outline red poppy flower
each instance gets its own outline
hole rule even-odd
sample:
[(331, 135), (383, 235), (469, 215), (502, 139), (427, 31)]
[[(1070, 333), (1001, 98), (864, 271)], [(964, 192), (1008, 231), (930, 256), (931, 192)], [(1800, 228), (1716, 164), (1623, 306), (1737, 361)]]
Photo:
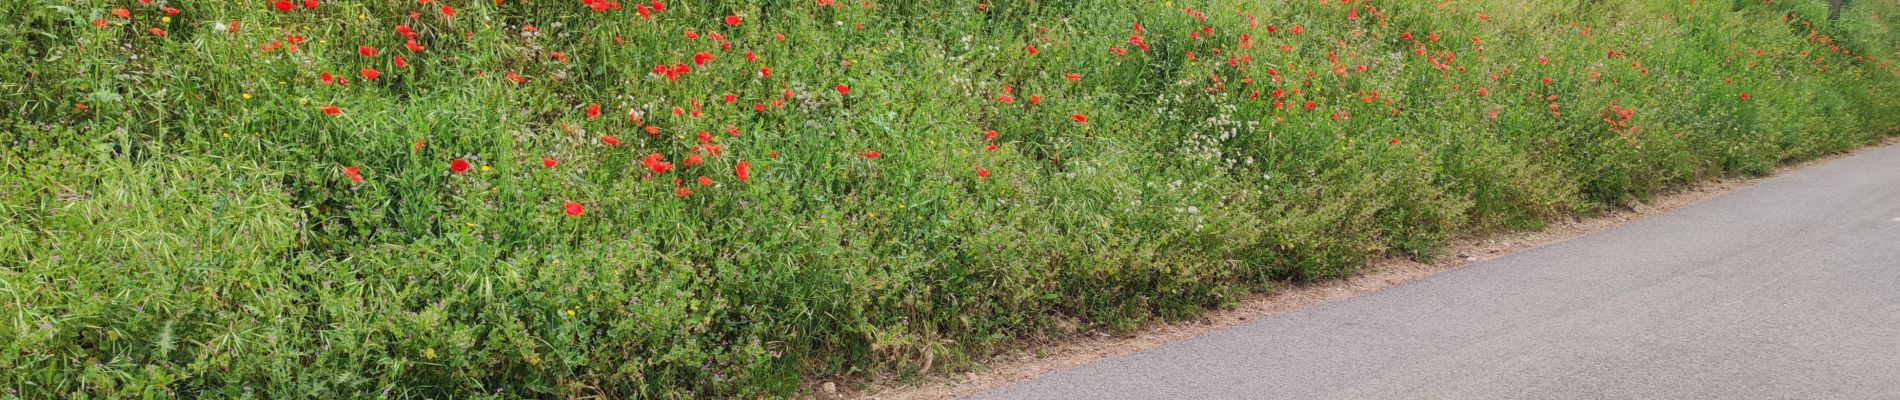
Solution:
[(590, 103), (585, 112), (588, 118), (597, 118), (600, 114), (600, 106), (596, 103)]
[(294, 2), (286, 0), (279, 0), (274, 3), (274, 7), (280, 11), (287, 11), (292, 10), (296, 8), (296, 4)]
[(725, 23), (731, 26), (738, 26), (742, 22), (742, 18), (737, 15), (729, 15), (724, 18)]
[(161, 10), (168, 15), (176, 15), (181, 12), (181, 10), (173, 7), (166, 6), (161, 8)]
[(1029, 54), (1034, 55), (1039, 54), (1039, 50), (1032, 44), (1028, 44), (1030, 45), (1026, 45), (1026, 50)]
[(1029, 99), (1030, 103), (1033, 104), (1039, 104), (1042, 99), (1039, 95), (1031, 95)]
[(702, 175), (697, 178), (698, 183), (699, 183), (703, 186), (709, 186), (713, 184), (713, 180), (711, 178)]
[(608, 145), (612, 145), (616, 146), (620, 144), (620, 141), (616, 138), (610, 135), (603, 135), (601, 138), (602, 142)]
[(873, 159), (881, 157), (882, 154), (874, 150), (869, 151), (865, 151), (860, 153), (860, 155), (866, 158), (871, 158)]
[(1088, 117), (1086, 115), (1079, 113), (1074, 113), (1069, 117), (1076, 122), (1081, 123), (1085, 123), (1088, 121)]
[(359, 184), (363, 182), (363, 178), (361, 176), (359, 167), (355, 166), (346, 166), (342, 168), (342, 173), (354, 183)]
[(564, 201), (564, 210), (567, 215), (572, 216), (580, 216), (584, 211), (584, 206), (580, 203), (573, 201)]
[(839, 84), (834, 87), (841, 95), (847, 95), (850, 93), (850, 89), (847, 85)]
[(984, 138), (988, 140), (995, 140), (999, 135), (998, 131), (992, 130), (988, 130), (983, 133)]
[(332, 115), (337, 115), (341, 113), (341, 109), (335, 106), (331, 105), (323, 105), (319, 107), (321, 112)]
[(981, 167), (976, 167), (976, 174), (980, 177), (986, 178), (990, 175), (990, 171), (986, 169)]
[(111, 10), (111, 14), (115, 16), (119, 17), (123, 19), (130, 19), (130, 13), (128, 9), (122, 8), (116, 8)]
[(372, 68), (363, 68), (358, 71), (365, 79), (369, 79), (373, 80), (378, 78), (380, 76), (380, 72)]
[(155, 36), (163, 36), (167, 35), (167, 31), (160, 28), (153, 27), (148, 29), (148, 32)]
[(1066, 75), (1066, 79), (1073, 81), (1078, 81), (1083, 77), (1079, 74), (1073, 73), (1070, 73)]
[(393, 56), (393, 62), (395, 66), (402, 67), (408, 67), (409, 63), (405, 59), (399, 55)]
[(440, 7), (441, 13), (449, 17), (454, 17), (456, 10), (452, 7), (445, 5)]
[(450, 170), (455, 173), (462, 173), (468, 170), (470, 166), (468, 162), (462, 159), (453, 159), (450, 164)]
[(304, 0), (304, 8), (311, 9), (316, 8), (319, 4), (319, 0)]
[(994, 151), (997, 149), (998, 145), (995, 143), (989, 143), (986, 148), (989, 151)]
[(1317, 105), (1315, 101), (1313, 101), (1309, 100), (1304, 103), (1304, 108), (1307, 110), (1311, 110), (1315, 109)]
[(416, 41), (412, 39), (405, 42), (405, 48), (412, 52), (420, 52), (426, 49), (422, 46)]
[(692, 192), (689, 188), (684, 186), (676, 187), (675, 195), (679, 197), (684, 197), (688, 196), (692, 194)]
[(659, 153), (651, 153), (642, 159), (642, 164), (650, 169), (653, 173), (661, 173), (671, 169), (673, 165), (672, 163), (664, 161), (664, 156)]
[(707, 52), (699, 52), (693, 56), (693, 61), (695, 65), (703, 65), (708, 62), (712, 61), (716, 59), (711, 53)]
[(1740, 100), (1745, 101), (1749, 101), (1752, 97), (1749, 93), (1745, 92), (1742, 92), (1739, 94)]
[(741, 182), (747, 182), (749, 179), (751, 165), (748, 161), (742, 160), (737, 163), (735, 170), (735, 174), (737, 179)]
[(683, 166), (692, 166), (703, 162), (704, 161), (703, 157), (696, 153), (693, 153), (686, 157), (682, 162)]
[(374, 47), (366, 45), (359, 45), (358, 50), (359, 54), (363, 56), (374, 56), (378, 54), (378, 50)]
[(548, 157), (543, 157), (542, 163), (545, 167), (550, 168), (555, 167), (558, 163), (558, 161), (552, 158)]

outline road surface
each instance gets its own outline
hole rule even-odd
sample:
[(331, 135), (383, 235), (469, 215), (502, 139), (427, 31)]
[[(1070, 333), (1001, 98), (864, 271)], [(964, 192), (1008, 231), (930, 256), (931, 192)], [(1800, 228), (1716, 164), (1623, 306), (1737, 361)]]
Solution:
[(1606, 231), (1475, 264), (1387, 290), (1330, 303), (1054, 373), (972, 396), (982, 399), (1900, 399), (1900, 146), (1885, 146), (1777, 176), (1750, 187)]

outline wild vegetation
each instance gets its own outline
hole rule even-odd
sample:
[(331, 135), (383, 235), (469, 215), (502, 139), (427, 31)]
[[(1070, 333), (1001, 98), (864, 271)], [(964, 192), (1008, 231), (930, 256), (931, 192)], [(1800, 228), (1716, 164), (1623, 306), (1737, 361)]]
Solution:
[(1826, 1), (1362, 0), (1289, 1), (757, 0), (666, 1), (18, 0), (0, 6), (0, 237), (0, 398), (563, 398), (781, 397), (804, 381), (885, 371), (943, 371), (1027, 339), (1061, 338), (1081, 330), (1126, 332), (1154, 320), (1185, 317), (1285, 282), (1342, 277), (1375, 256), (1431, 257), (1448, 241), (1616, 207), (1706, 178), (1770, 173), (1777, 164), (1861, 147), (1900, 128), (1896, 36), (1886, 19), (1900, 4), (1855, 0), (1833, 21)]

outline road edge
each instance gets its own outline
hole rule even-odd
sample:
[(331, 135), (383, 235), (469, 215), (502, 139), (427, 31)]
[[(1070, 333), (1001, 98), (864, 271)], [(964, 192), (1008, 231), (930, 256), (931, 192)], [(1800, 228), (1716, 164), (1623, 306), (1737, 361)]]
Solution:
[(1427, 263), (1397, 256), (1372, 260), (1351, 277), (1317, 282), (1283, 284), (1276, 290), (1251, 296), (1231, 308), (1209, 310), (1191, 319), (1152, 324), (1126, 336), (1111, 336), (1101, 332), (1092, 332), (1049, 343), (1027, 343), (1021, 348), (979, 359), (974, 371), (931, 374), (927, 377), (906, 379), (895, 376), (874, 376), (858, 381), (812, 381), (801, 384), (798, 397), (824, 399), (947, 399), (967, 396), (1057, 371), (1202, 335), (1258, 319), (1275, 317), (1313, 306), (1384, 290), (1468, 265), (1596, 233), (1743, 189), (1791, 171), (1811, 167), (1877, 148), (1900, 144), (1900, 137), (1888, 137), (1851, 150), (1779, 165), (1773, 173), (1759, 177), (1727, 177), (1708, 179), (1656, 196), (1646, 201), (1585, 218), (1573, 216), (1551, 222), (1540, 231), (1503, 233), (1456, 240), (1441, 259)]

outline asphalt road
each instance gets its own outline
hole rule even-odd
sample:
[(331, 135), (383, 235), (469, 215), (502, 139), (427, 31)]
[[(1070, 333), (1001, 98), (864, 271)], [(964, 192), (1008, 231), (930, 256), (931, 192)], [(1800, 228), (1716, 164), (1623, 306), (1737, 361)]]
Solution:
[(1330, 303), (1059, 372), (973, 396), (986, 399), (1900, 399), (1900, 146), (1888, 146), (1790, 172), (1744, 189), (1609, 230), (1472, 265), (1387, 290)]

